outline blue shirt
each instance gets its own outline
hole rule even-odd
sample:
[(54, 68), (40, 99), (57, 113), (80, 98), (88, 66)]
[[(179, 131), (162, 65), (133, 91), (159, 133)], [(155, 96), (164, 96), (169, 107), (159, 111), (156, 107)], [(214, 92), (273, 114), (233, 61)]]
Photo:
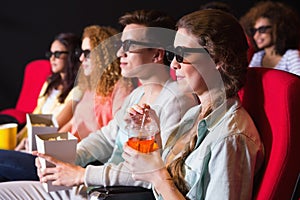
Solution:
[[(170, 138), (163, 153), (163, 159), (165, 160), (170, 157), (174, 156), (175, 159), (181, 156), (183, 152), (173, 156), (172, 147), (183, 138), (182, 136), (186, 133), (197, 123), (197, 140), (195, 148), (192, 152), (186, 159), (183, 168), (185, 174), (185, 178), (189, 191), (186, 196), (190, 199), (231, 199), (251, 199), (254, 175), (263, 163), (263, 145), (260, 139), (259, 134), (252, 120), (246, 111), (242, 108), (238, 98), (232, 98), (212, 112), (209, 116), (195, 123), (202, 106), (196, 106), (188, 111), (182, 120), (178, 128), (178, 132), (173, 134)], [(158, 199), (162, 199), (162, 197), (156, 194)]]

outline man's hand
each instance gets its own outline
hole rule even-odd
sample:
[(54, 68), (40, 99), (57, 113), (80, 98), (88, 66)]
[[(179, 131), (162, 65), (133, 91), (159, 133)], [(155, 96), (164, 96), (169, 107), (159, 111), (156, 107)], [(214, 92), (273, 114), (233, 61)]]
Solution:
[[(68, 163), (63, 162), (52, 157), (48, 155), (35, 152), (33, 154), (38, 156), (36, 159), (35, 163), (37, 167), (38, 176), (39, 176), (41, 182), (53, 181), (52, 184), (55, 185), (73, 186), (83, 184), (84, 182), (84, 177), (85, 169), (79, 166)], [(40, 158), (43, 158), (50, 163), (52, 163), (54, 167), (43, 168), (41, 167)]]

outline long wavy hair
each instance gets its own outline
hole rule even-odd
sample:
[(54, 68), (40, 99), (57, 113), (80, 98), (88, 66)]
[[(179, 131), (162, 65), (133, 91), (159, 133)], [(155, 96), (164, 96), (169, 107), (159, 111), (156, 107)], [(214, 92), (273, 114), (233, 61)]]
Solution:
[[(207, 9), (193, 12), (182, 17), (177, 23), (177, 28), (183, 28), (190, 34), (198, 38), (198, 43), (207, 49), (212, 59), (219, 67), (218, 69), (223, 81), (227, 98), (237, 96), (239, 89), (243, 86), (245, 82), (248, 63), (247, 58), (247, 54), (248, 44), (243, 30), (237, 19), (232, 15), (220, 10), (212, 9)], [(186, 146), (183, 155), (169, 164), (167, 168), (173, 179), (175, 184), (182, 193), (184, 195), (186, 195), (189, 189), (184, 178), (185, 174), (183, 170), (183, 166), (186, 158), (187, 158), (194, 148), (197, 140), (197, 123), (195, 123), (193, 128), (190, 130), (193, 136), (189, 143)], [(205, 117), (213, 111), (209, 108), (203, 117)]]
[[(122, 77), (121, 74), (120, 63), (119, 59), (114, 56), (112, 52), (112, 46), (111, 42), (104, 42), (114, 35), (118, 34), (117, 30), (111, 27), (100, 26), (96, 25), (92, 25), (85, 28), (83, 32), (82, 39), (86, 38), (90, 38), (91, 52), (90, 57), (91, 61), (91, 65), (94, 65), (92, 73), (89, 77), (85, 76), (81, 69), (81, 71), (78, 84), (81, 90), (89, 89), (91, 90), (95, 90), (97, 94), (105, 97), (110, 95), (117, 81)], [(130, 82), (128, 79), (128, 85)]]
[(252, 45), (255, 51), (259, 50), (255, 42), (251, 33), (251, 29), (254, 27), (256, 21), (260, 18), (267, 18), (270, 22), (272, 27), (271, 31), (272, 37), (273, 42), (275, 46), (275, 53), (282, 56), (289, 49), (298, 49), (300, 44), (300, 20), (299, 16), (295, 10), (285, 4), (281, 2), (265, 1), (261, 1), (256, 4), (244, 15), (240, 18), (240, 22), (249, 38)]
[(53, 89), (57, 89), (59, 85), (63, 85), (61, 93), (58, 98), (59, 102), (63, 103), (74, 85), (78, 71), (79, 68), (81, 63), (78, 57), (75, 53), (75, 50), (81, 46), (81, 39), (76, 34), (72, 33), (60, 33), (55, 37), (53, 41), (58, 41), (65, 46), (68, 52), (67, 57), (67, 64), (64, 69), (65, 75), (64, 79), (63, 80), (59, 72), (57, 73), (53, 73), (47, 80), (49, 84), (45, 91), (44, 96), (49, 96)]

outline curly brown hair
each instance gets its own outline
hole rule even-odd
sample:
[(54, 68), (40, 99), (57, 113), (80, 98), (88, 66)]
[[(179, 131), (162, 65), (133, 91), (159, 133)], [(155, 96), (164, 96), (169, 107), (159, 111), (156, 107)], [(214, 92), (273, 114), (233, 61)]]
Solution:
[[(230, 14), (220, 10), (212, 9), (206, 9), (193, 12), (182, 17), (177, 23), (177, 28), (182, 28), (197, 38), (200, 45), (207, 49), (212, 60), (219, 66), (218, 70), (223, 80), (226, 94), (226, 98), (237, 96), (238, 92), (245, 82), (248, 63), (247, 58), (247, 52), (248, 46), (246, 37), (242, 28), (237, 19)], [(188, 192), (188, 188), (184, 179), (183, 165), (185, 160), (194, 148), (197, 140), (197, 126), (196, 123), (190, 131), (192, 134), (192, 138), (186, 146), (183, 155), (168, 165), (167, 168), (171, 175), (175, 184), (184, 196)], [(212, 112), (212, 108), (208, 108), (203, 117), (205, 117)]]
[(119, 59), (114, 56), (111, 51), (113, 45), (108, 42), (104, 42), (115, 35), (119, 32), (117, 30), (111, 27), (107, 27), (96, 25), (92, 25), (85, 28), (83, 32), (82, 39), (86, 38), (90, 38), (91, 52), (90, 56), (91, 64), (95, 66), (92, 73), (90, 77), (86, 77), (81, 69), (78, 81), (78, 84), (81, 90), (90, 89), (94, 89), (98, 95), (106, 96), (110, 95), (116, 83), (121, 77), (121, 70), (119, 64)]
[(271, 22), (272, 28), (271, 32), (273, 41), (275, 46), (275, 53), (282, 56), (289, 49), (298, 49), (300, 44), (300, 20), (299, 16), (297, 12), (287, 5), (281, 2), (265, 1), (261, 1), (256, 4), (244, 15), (240, 18), (240, 22), (249, 38), (253, 47), (255, 51), (259, 50), (255, 42), (251, 33), (251, 30), (254, 26), (256, 22), (259, 18), (266, 18)]

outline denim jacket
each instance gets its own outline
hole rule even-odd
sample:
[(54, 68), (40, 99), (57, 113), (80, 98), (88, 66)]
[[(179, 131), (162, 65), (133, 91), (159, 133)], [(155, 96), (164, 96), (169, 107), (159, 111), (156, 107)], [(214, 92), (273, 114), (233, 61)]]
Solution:
[[(238, 98), (233, 98), (228, 100), (205, 118), (197, 122), (197, 141), (194, 150), (189, 154), (184, 163), (183, 170), (185, 173), (185, 179), (189, 190), (186, 196), (190, 199), (231, 199), (251, 199), (254, 175), (263, 163), (264, 152), (263, 145), (260, 139), (259, 134), (252, 120), (244, 108), (242, 108)], [(166, 159), (168, 155), (172, 154), (172, 147), (180, 138), (186, 132), (191, 129), (201, 109), (201, 104), (189, 110), (183, 118), (173, 138), (171, 136), (163, 153), (163, 159)], [(174, 159), (181, 156), (182, 152), (176, 155)], [(160, 195), (156, 194), (157, 199), (163, 199)]]

